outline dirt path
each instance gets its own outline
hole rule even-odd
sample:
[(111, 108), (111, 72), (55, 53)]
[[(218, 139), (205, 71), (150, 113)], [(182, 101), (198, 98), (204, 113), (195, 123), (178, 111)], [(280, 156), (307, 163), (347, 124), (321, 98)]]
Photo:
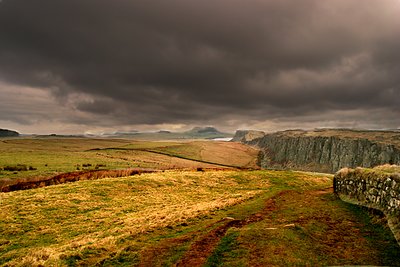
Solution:
[[(215, 248), (218, 244), (229, 228), (233, 227), (240, 228), (249, 224), (263, 220), (266, 215), (271, 211), (276, 209), (275, 201), (274, 199), (270, 199), (266, 201), (264, 209), (258, 213), (254, 214), (250, 216), (245, 219), (239, 220), (229, 218), (225, 219), (226, 222), (221, 226), (220, 226), (203, 236), (193, 244), (176, 266), (202, 266), (206, 262), (207, 258), (211, 255)], [(285, 193), (283, 191), (280, 195)]]
[[(276, 209), (275, 199), (290, 192), (291, 191), (283, 191), (274, 197), (266, 201), (263, 209), (259, 212), (251, 215), (245, 219), (239, 220), (232, 218), (225, 218), (207, 227), (213, 229), (204, 235), (201, 233), (196, 232), (184, 237), (165, 240), (155, 247), (145, 250), (142, 254), (142, 258), (139, 266), (143, 267), (148, 266), (158, 266), (157, 259), (173, 247), (189, 241), (200, 235), (200, 238), (192, 244), (187, 252), (183, 256), (175, 266), (202, 266), (206, 261), (227, 231), (232, 227), (240, 228), (252, 223), (263, 220), (267, 214)], [(215, 225), (222, 223), (223, 224), (215, 228)]]
[(182, 244), (188, 242), (193, 238), (194, 238), (194, 235), (188, 235), (190, 236), (186, 236), (179, 238), (168, 239), (162, 242), (155, 247), (150, 248), (144, 251), (141, 256), (141, 260), (139, 266), (139, 267), (158, 266), (162, 264), (158, 264), (159, 259), (160, 261), (160, 256), (163, 256), (169, 253), (169, 251)]
[[(193, 232), (182, 237), (164, 240), (155, 246), (142, 252), (141, 262), (140, 266), (161, 266), (167, 254), (172, 256), (174, 248), (186, 246), (183, 250), (187, 249), (179, 258), (174, 266), (203, 266), (207, 261), (229, 229), (234, 227), (239, 229), (253, 223), (262, 223), (262, 228), (258, 238), (241, 241), (244, 246), (250, 249), (247, 263), (251, 266), (264, 266), (275, 265), (265, 256), (274, 255), (274, 260), (279, 260), (286, 256), (284, 247), (297, 250), (297, 245), (312, 257), (321, 253), (326, 253), (328, 258), (327, 262), (340, 263), (363, 263), (380, 264), (393, 266), (393, 255), (381, 260), (382, 252), (389, 248), (388, 241), (381, 237), (375, 237), (377, 241), (370, 242), (371, 235), (377, 235), (369, 228), (364, 230), (365, 225), (347, 211), (340, 208), (333, 214), (324, 209), (336, 201), (332, 193), (332, 187), (321, 190), (308, 191), (302, 193), (291, 190), (283, 191), (266, 201), (262, 210), (243, 219), (225, 218), (209, 226), (202, 232)], [(261, 240), (267, 241), (276, 238), (280, 241), (279, 233), (288, 229), (302, 235), (306, 243), (311, 248), (305, 248), (303, 244), (280, 243), (280, 248), (269, 247), (253, 250)], [(313, 231), (309, 224), (323, 225), (323, 231)], [(289, 209), (294, 210), (293, 214), (287, 213)], [(400, 251), (396, 253), (396, 247), (393, 252), (400, 256)], [(294, 257), (292, 263), (296, 265), (296, 260)], [(266, 263), (260, 263), (261, 257)], [(318, 259), (314, 264), (319, 264)], [(304, 256), (306, 261), (308, 256)]]

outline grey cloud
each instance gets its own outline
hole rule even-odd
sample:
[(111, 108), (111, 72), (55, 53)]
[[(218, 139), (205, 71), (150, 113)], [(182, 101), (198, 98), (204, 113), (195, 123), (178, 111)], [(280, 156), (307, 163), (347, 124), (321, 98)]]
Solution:
[[(223, 124), (226, 116), (246, 121), (250, 118), (260, 121), (285, 117), (294, 121), (307, 120), (310, 114), (323, 114), (327, 120), (334, 118), (337, 110), (384, 109), (388, 117), (399, 111), (400, 81), (400, 24), (398, 16), (400, 5), (397, 0), (365, 0), (330, 0), (326, 1), (308, 0), (291, 1), (257, 0), (220, 0), (216, 1), (160, 0), (58, 0), (4, 0), (0, 5), (0, 80), (15, 84), (48, 88), (59, 99), (68, 98), (72, 93), (91, 95), (92, 101), (78, 100), (73, 106), (77, 110), (126, 124), (144, 124), (213, 122)], [(382, 124), (382, 118), (375, 118), (376, 124)], [(99, 119), (94, 117), (92, 123), (99, 123)], [(389, 122), (400, 124), (400, 119)], [(77, 124), (77, 118), (70, 119)], [(84, 123), (91, 123), (87, 117)]]

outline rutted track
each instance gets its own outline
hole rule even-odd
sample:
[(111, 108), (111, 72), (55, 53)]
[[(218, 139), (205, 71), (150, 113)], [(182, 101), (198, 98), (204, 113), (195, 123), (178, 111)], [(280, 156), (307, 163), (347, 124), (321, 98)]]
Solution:
[[(292, 191), (282, 191), (275, 196), (267, 200), (262, 210), (245, 218), (240, 220), (231, 218), (225, 218), (207, 227), (208, 228), (214, 228), (205, 234), (199, 232), (189, 233), (189, 234), (179, 238), (168, 239), (160, 243), (159, 246), (148, 249), (143, 252), (141, 261), (139, 266), (152, 266), (156, 265), (157, 257), (161, 255), (163, 252), (167, 251), (174, 245), (178, 245), (189, 241), (197, 236), (201, 237), (191, 245), (189, 249), (176, 264), (175, 266), (201, 266), (206, 262), (207, 258), (211, 255), (218, 244), (223, 237), (230, 228), (235, 227), (240, 228), (252, 223), (258, 222), (264, 219), (268, 214), (276, 209), (275, 199), (284, 195)], [(222, 224), (214, 229), (215, 224), (223, 223)]]
[(260, 212), (253, 214), (248, 217), (244, 219), (239, 220), (235, 219), (224, 219), (228, 221), (227, 222), (213, 230), (209, 232), (198, 240), (193, 243), (189, 249), (184, 255), (180, 261), (175, 266), (202, 266), (206, 262), (208, 258), (212, 253), (222, 238), (231, 227), (241, 228), (249, 224), (253, 223), (258, 222), (264, 219), (267, 214), (276, 209), (275, 198), (279, 197), (291, 191), (283, 191), (274, 197), (267, 200), (264, 207)]
[[(163, 240), (156, 245), (145, 249), (141, 253), (141, 260), (138, 266), (161, 266), (163, 259), (167, 259), (174, 247), (180, 247), (184, 250), (187, 245), (191, 243), (184, 254), (172, 266), (204, 266), (216, 250), (229, 229), (234, 228), (239, 229), (253, 223), (262, 223), (265, 231), (279, 231), (279, 229), (291, 229), (304, 238), (315, 245), (317, 249), (309, 255), (318, 255), (322, 251), (331, 257), (332, 262), (353, 262), (359, 265), (365, 261), (369, 265), (399, 266), (396, 254), (382, 256), (384, 251), (398, 244), (394, 241), (385, 240), (371, 245), (365, 234), (371, 235), (371, 226), (364, 230), (365, 222), (350, 213), (344, 213), (344, 217), (332, 215), (328, 212), (321, 212), (319, 204), (313, 206), (308, 203), (335, 201), (329, 197), (333, 193), (331, 188), (322, 189), (303, 192), (299, 192), (295, 190), (286, 190), (281, 192), (265, 201), (263, 209), (243, 219), (225, 218), (204, 228), (200, 231), (188, 233), (182, 236)], [(266, 255), (273, 254), (275, 260), (281, 257), (287, 257), (284, 253), (275, 255), (276, 247), (262, 247), (266, 250), (260, 251), (264, 263), (260, 264), (257, 249), (253, 247), (252, 241), (244, 236), (241, 245), (251, 252), (245, 258), (249, 266), (275, 266), (274, 261), (269, 261)], [(312, 212), (303, 214), (299, 217), (286, 217), (287, 205), (291, 205), (290, 209), (297, 207), (310, 206)], [(309, 224), (310, 221), (325, 226), (323, 236), (319, 231), (314, 232)], [(267, 241), (270, 237), (268, 233), (256, 237)], [(271, 232), (271, 238), (277, 238), (277, 233)], [(337, 257), (343, 257), (338, 261), (332, 260)], [(372, 251), (367, 255), (366, 251)]]

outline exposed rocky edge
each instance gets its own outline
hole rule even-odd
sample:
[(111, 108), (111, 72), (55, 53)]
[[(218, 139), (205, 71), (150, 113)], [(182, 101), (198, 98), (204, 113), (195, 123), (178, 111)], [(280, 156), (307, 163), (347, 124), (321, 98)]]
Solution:
[[(375, 138), (368, 139), (364, 138), (360, 138), (360, 132), (355, 132), (354, 136), (351, 135), (352, 131), (347, 131), (344, 135), (343, 130), (336, 131), (337, 134), (333, 135), (334, 131), (332, 129), (328, 135), (326, 131), (306, 131), (297, 130), (293, 131), (286, 131), (269, 134), (249, 141), (242, 141), (243, 143), (259, 147), (261, 151), (259, 159), (259, 164), (262, 168), (277, 169), (296, 169), (310, 171), (326, 172), (333, 173), (342, 168), (347, 167), (371, 167), (388, 163), (393, 164), (400, 164), (400, 146), (394, 142), (391, 143), (391, 138), (400, 137), (400, 133), (390, 138), (386, 138), (383, 132), (368, 132)], [(378, 134), (384, 137), (378, 141)]]
[(336, 173), (334, 177), (334, 191), (343, 201), (364, 206), (382, 211), (387, 218), (389, 226), (399, 244), (400, 244), (400, 166), (384, 166), (383, 168), (365, 169), (361, 168), (351, 169), (345, 168)]
[(231, 141), (238, 142), (248, 142), (258, 138), (265, 136), (265, 132), (261, 131), (251, 130), (237, 130), (234, 136)]
[(4, 129), (0, 129), (0, 137), (18, 137), (19, 135), (19, 133), (15, 131)]

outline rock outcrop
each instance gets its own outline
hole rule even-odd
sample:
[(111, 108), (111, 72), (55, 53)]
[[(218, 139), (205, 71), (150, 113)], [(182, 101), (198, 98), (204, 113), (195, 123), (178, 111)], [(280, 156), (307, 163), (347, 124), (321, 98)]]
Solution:
[(295, 130), (297, 131), (287, 131), (267, 134), (262, 137), (251, 140), (241, 139), (240, 142), (260, 148), (259, 164), (262, 168), (279, 169), (293, 169), (333, 173), (344, 167), (371, 167), (386, 164), (400, 164), (400, 148), (397, 143), (388, 139), (378, 139), (376, 132), (371, 132), (371, 139), (359, 138), (360, 134), (357, 132), (353, 136), (346, 132), (346, 134), (340, 133), (335, 135), (327, 134), (323, 131), (314, 131), (310, 132)]
[(350, 203), (364, 206), (382, 211), (385, 215), (388, 221), (388, 223), (395, 237), (400, 245), (400, 167), (394, 166), (387, 166), (373, 169), (361, 169), (363, 168), (351, 169), (345, 168), (336, 173), (334, 177), (334, 191), (342, 200)]
[(261, 131), (249, 130), (237, 130), (234, 136), (231, 141), (238, 142), (248, 142), (261, 137), (265, 136), (265, 132)]
[(0, 129), (0, 137), (18, 137), (19, 135), (19, 133), (15, 131), (4, 129)]

